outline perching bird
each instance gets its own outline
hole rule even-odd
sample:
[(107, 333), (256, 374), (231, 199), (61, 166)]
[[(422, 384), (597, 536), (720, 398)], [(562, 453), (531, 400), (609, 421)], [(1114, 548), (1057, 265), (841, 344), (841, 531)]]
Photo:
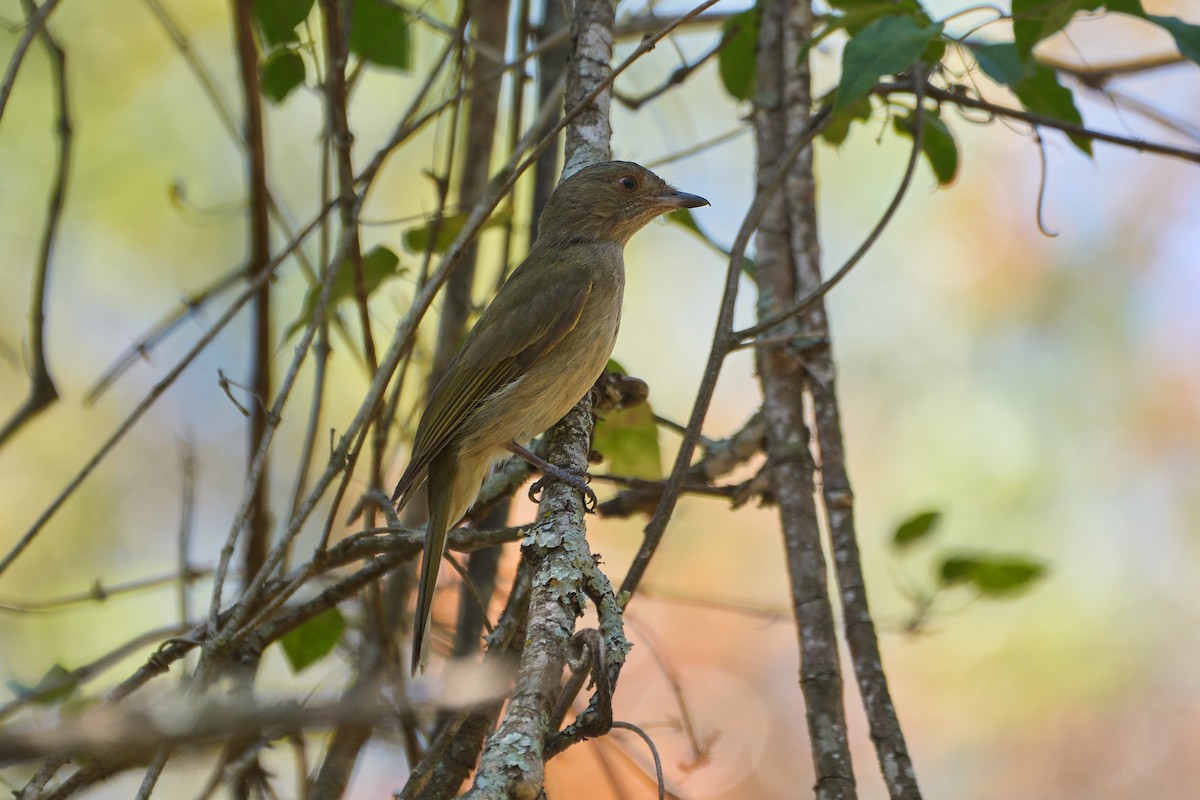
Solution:
[(624, 283), (623, 247), (633, 234), (666, 211), (709, 205), (706, 199), (676, 190), (647, 169), (631, 162), (613, 161), (588, 166), (562, 182), (551, 195), (539, 219), (538, 236), (529, 253), (482, 314), (432, 393), (417, 430), (411, 459), (392, 497), (400, 510), (424, 481), (427, 485), (429, 513), (414, 620), (412, 671), (422, 664), (435, 584), (449, 529), (458, 523), (473, 503), (492, 464), (556, 423), (583, 397), (601, 375), (612, 352), (620, 320)]

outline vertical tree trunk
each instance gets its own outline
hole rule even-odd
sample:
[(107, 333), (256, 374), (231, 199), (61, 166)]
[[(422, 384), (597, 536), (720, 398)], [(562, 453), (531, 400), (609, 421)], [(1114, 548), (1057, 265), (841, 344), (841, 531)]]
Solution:
[[(856, 795), (842, 700), (843, 686), (825, 561), (813, 488), (814, 467), (809, 448), (809, 432), (803, 418), (804, 366), (787, 342), (758, 349), (757, 365), (763, 390), (767, 457), (773, 491), (779, 507), (801, 655), (800, 683), (804, 698), (818, 799), (852, 798)], [(784, 24), (791, 16), (793, 4), (788, 0), (774, 0), (762, 4), (758, 49), (755, 121), (760, 186), (784, 151), (790, 134), (807, 125), (810, 107), (807, 66), (798, 66), (785, 41)], [(779, 311), (797, 298), (797, 264), (790, 246), (796, 212), (788, 200), (772, 204), (763, 217), (756, 240), (756, 276), (759, 286), (758, 312), (760, 319)], [(785, 183), (812, 185), (812, 151), (810, 146), (796, 160)], [(807, 228), (800, 237), (813, 246), (809, 253), (816, 255), (815, 228)], [(778, 333), (799, 333), (797, 322), (789, 320)], [(810, 202), (799, 217), (814, 222), (815, 210)]]
[[(869, 612), (853, 515), (853, 496), (846, 468), (836, 389), (836, 369), (825, 305), (821, 299), (792, 324), (815, 342), (802, 351), (804, 385), (812, 400), (822, 480), (822, 498), (834, 556), (833, 560), (843, 611), (846, 639), (884, 781), (893, 800), (920, 800), (916, 777), (883, 670), (875, 627)], [(790, 245), (796, 269), (799, 296), (805, 296), (821, 287), (822, 277), (816, 217), (816, 191), (810, 151), (798, 159), (783, 185), (790, 219)], [(797, 135), (807, 122), (811, 99), (807, 59), (785, 79), (784, 96), (789, 137)], [(785, 21), (785, 63), (796, 63), (814, 27), (809, 0), (797, 0)]]

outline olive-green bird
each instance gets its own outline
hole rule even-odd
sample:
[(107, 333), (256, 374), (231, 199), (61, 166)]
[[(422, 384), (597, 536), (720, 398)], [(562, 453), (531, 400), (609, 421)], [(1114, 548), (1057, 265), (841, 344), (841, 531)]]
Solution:
[(429, 516), (419, 582), (413, 634), (412, 672), (422, 665), (434, 589), (449, 529), (459, 522), (474, 501), (491, 465), (507, 454), (559, 421), (589, 390), (602, 373), (612, 352), (620, 321), (624, 282), (623, 247), (633, 234), (666, 211), (709, 205), (703, 197), (678, 191), (650, 171), (632, 162), (612, 161), (586, 167), (562, 182), (550, 197), (539, 220), (538, 237), (531, 250), (480, 317), (433, 392), (418, 426), (411, 459), (392, 497), (401, 509), (424, 481), (427, 485)]

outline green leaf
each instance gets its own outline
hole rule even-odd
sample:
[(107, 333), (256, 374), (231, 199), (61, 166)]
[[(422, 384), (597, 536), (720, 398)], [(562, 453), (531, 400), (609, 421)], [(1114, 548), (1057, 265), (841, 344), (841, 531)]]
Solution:
[(59, 664), (54, 664), (39, 681), (36, 686), (29, 687), (12, 680), (5, 682), (15, 695), (37, 705), (53, 705), (69, 700), (78, 688), (79, 676)]
[(346, 627), (345, 619), (336, 608), (331, 608), (312, 618), (283, 636), (280, 640), (284, 653), (294, 672), (299, 672), (328, 655), (334, 650)]
[(861, 98), (853, 104), (839, 112), (832, 115), (830, 121), (820, 136), (828, 143), (835, 146), (840, 146), (848, 136), (852, 124), (857, 121), (866, 122), (871, 119), (873, 107), (870, 95)]
[(690, 209), (682, 208), (669, 212), (666, 216), (667, 221), (678, 225), (690, 231), (704, 242), (715, 247), (715, 245), (700, 228), (693, 215)]
[(277, 49), (270, 54), (261, 66), (261, 91), (272, 103), (279, 105), (294, 89), (303, 84), (306, 73), (304, 61), (298, 52), (285, 49)]
[[(469, 217), (469, 213), (458, 213), (444, 216), (437, 227), (437, 233), (432, 246), (432, 253), (442, 254), (446, 251), (462, 231)], [(407, 231), (402, 235), (405, 246), (409, 251), (419, 254), (424, 253), (430, 245), (430, 238), (435, 222), (431, 220), (425, 224)], [(506, 224), (511, 218), (512, 211), (507, 209), (497, 212), (485, 221), (480, 231)]]
[(851, 37), (855, 36), (869, 24), (880, 17), (901, 14), (906, 14), (928, 26), (931, 21), (920, 6), (912, 0), (893, 2), (889, 0), (841, 0), (831, 3), (831, 7), (844, 11), (841, 15), (834, 16), (826, 15), (822, 17), (824, 24), (804, 45), (800, 51), (798, 61), (803, 61), (811, 50), (831, 34), (839, 30), (845, 30)]
[[(956, 179), (959, 163), (959, 155), (956, 141), (945, 123), (935, 111), (927, 110), (925, 114), (922, 142), (922, 151), (940, 185), (948, 185)], [(901, 135), (912, 138), (915, 131), (915, 114), (910, 114), (902, 117), (898, 116), (893, 119), (894, 130)]]
[(731, 16), (724, 25), (723, 44), (718, 55), (718, 70), (723, 83), (729, 94), (739, 100), (747, 100), (753, 96), (756, 73), (756, 56), (759, 21), (761, 16), (759, 7), (755, 7)]
[(997, 83), (1006, 86), (1013, 87), (1026, 75), (1026, 66), (1021, 60), (1013, 43), (1009, 42), (984, 45), (974, 49), (974, 55), (978, 64), (987, 76)]
[[(387, 247), (377, 246), (363, 256), (362, 263), (363, 283), (366, 294), (369, 298), (386, 279), (403, 273), (398, 269), (399, 257)], [(337, 303), (355, 296), (355, 280), (353, 266), (345, 260), (338, 268), (338, 272), (333, 281), (326, 307), (327, 311), (332, 309)], [(315, 311), (320, 295), (321, 283), (314, 283), (308, 290), (301, 315), (286, 330), (283, 338), (285, 342), (299, 331), (307, 327)]]
[(657, 427), (652, 409), (649, 403), (644, 402), (608, 413), (596, 424), (593, 447), (609, 461), (610, 472), (617, 475), (654, 480), (662, 478), (662, 469)]
[[(1076, 105), (1072, 91), (1061, 84), (1055, 71), (1037, 64), (1030, 76), (1023, 78), (1014, 88), (1014, 92), (1024, 107), (1032, 113), (1051, 117), (1067, 122), (1082, 126), (1082, 117)], [(1088, 156), (1092, 156), (1092, 144), (1089, 138), (1068, 134), (1071, 141)]]
[(306, 20), (316, 0), (253, 0), (253, 11), (266, 44), (271, 47), (287, 42), (299, 41), (295, 29)]
[(944, 558), (939, 569), (939, 581), (944, 586), (971, 586), (985, 596), (995, 598), (1014, 594), (1026, 588), (1032, 583), (1045, 575), (1047, 571), (1046, 566), (1039, 562), (1019, 556), (969, 555), (957, 555)]
[(941, 512), (933, 510), (929, 510), (915, 514), (904, 521), (896, 528), (892, 538), (892, 545), (898, 549), (902, 549), (925, 539), (939, 526), (943, 516)]
[(1077, 12), (1094, 10), (1103, 4), (1103, 0), (1012, 0), (1013, 29), (1016, 51), (1022, 62), (1029, 62), (1034, 48), (1039, 42), (1053, 35), (1065, 27)]
[(622, 364), (615, 359), (610, 358), (604, 370), (608, 372), (627, 376), (629, 373)]
[(843, 52), (842, 73), (834, 103), (834, 112), (848, 108), (869, 92), (881, 76), (903, 72), (919, 59), (928, 45), (942, 30), (942, 24), (923, 26), (911, 17), (902, 15), (891, 15), (874, 20), (848, 42)]
[(408, 12), (402, 7), (388, 0), (355, 0), (353, 5), (349, 43), (350, 51), (366, 61), (378, 66), (409, 70), (411, 57), (411, 50)]
[[(723, 247), (713, 240), (702, 230), (689, 209), (677, 209), (664, 216), (667, 221), (683, 227), (714, 250), (727, 258), (731, 258), (731, 252)], [(743, 255), (741, 271), (753, 280), (755, 277), (755, 263), (750, 257)]]
[(873, 8), (882, 5), (888, 8), (892, 14), (906, 14), (917, 18), (926, 13), (916, 0), (830, 0), (828, 5), (833, 8), (849, 14), (869, 8)]
[(1181, 55), (1196, 64), (1200, 64), (1200, 25), (1187, 23), (1175, 17), (1151, 15), (1145, 15), (1145, 19), (1161, 27), (1171, 34)]
[[(1073, 93), (1059, 81), (1057, 74), (1054, 70), (1034, 62), (1022, 62), (1014, 45), (1010, 43), (1002, 43), (983, 46), (975, 50), (976, 60), (985, 73), (996, 82), (1009, 87), (1024, 107), (1032, 113), (1053, 118), (1082, 126), (1082, 117), (1074, 101)], [(1069, 135), (1070, 140), (1089, 157), (1092, 153), (1091, 140), (1080, 136)]]

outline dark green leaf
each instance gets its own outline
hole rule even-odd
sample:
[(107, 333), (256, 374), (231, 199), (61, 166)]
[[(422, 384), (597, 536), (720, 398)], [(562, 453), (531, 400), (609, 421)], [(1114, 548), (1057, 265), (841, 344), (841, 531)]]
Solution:
[(316, 0), (254, 0), (253, 11), (267, 45), (273, 47), (281, 43), (299, 41), (295, 29), (306, 20)]
[(304, 61), (300, 54), (294, 51), (285, 49), (277, 49), (268, 56), (261, 68), (261, 91), (273, 104), (280, 104), (294, 89), (303, 84), (306, 74)]
[(928, 45), (942, 30), (941, 24), (924, 26), (909, 16), (891, 15), (874, 20), (848, 42), (843, 53), (842, 73), (834, 103), (834, 112), (848, 108), (870, 91), (880, 77), (903, 72), (919, 59)]
[(69, 699), (77, 690), (79, 677), (72, 672), (59, 664), (54, 664), (34, 687), (27, 687), (15, 681), (7, 681), (8, 687), (19, 697), (39, 705), (51, 705), (60, 703)]
[(1012, 0), (1013, 29), (1016, 51), (1022, 62), (1030, 62), (1033, 49), (1037, 43), (1053, 35), (1065, 26), (1077, 12), (1094, 10), (1103, 4), (1103, 0)]
[(1044, 576), (1047, 570), (1044, 564), (1019, 556), (959, 555), (947, 557), (943, 560), (939, 569), (939, 580), (943, 586), (969, 585), (986, 597), (1000, 597), (1013, 594), (1028, 587), (1034, 581)]
[(729, 94), (738, 100), (748, 100), (753, 95), (756, 70), (756, 56), (760, 11), (757, 6), (729, 17), (724, 26), (724, 42), (718, 56), (718, 70), (724, 85)]
[(609, 462), (610, 471), (617, 475), (654, 480), (662, 478), (662, 470), (657, 427), (650, 404), (645, 402), (610, 412), (596, 425), (593, 445)]
[(848, 136), (851, 126), (855, 121), (866, 122), (870, 120), (873, 108), (870, 96), (864, 96), (853, 104), (832, 116), (821, 136), (827, 143), (837, 146), (843, 143)]
[(328, 655), (334, 650), (346, 627), (345, 619), (336, 608), (330, 608), (299, 626), (283, 636), (280, 640), (284, 653), (294, 672), (299, 672)]
[(349, 43), (350, 51), (366, 61), (379, 66), (407, 70), (410, 65), (410, 38), (408, 12), (399, 5), (388, 0), (355, 0), (353, 5)]
[(1171, 34), (1181, 55), (1196, 64), (1200, 64), (1200, 25), (1187, 23), (1175, 17), (1150, 15), (1145, 15), (1146, 19), (1158, 25)]
[[(1082, 117), (1075, 104), (1072, 91), (1061, 84), (1055, 71), (1038, 64), (1029, 76), (1022, 79), (1014, 88), (1014, 92), (1024, 107), (1034, 114), (1043, 115), (1082, 126)], [(1092, 147), (1091, 140), (1085, 137), (1068, 134), (1071, 141), (1085, 154), (1092, 156)]]
[(943, 515), (940, 511), (929, 510), (914, 515), (908, 518), (897, 527), (892, 538), (892, 545), (898, 548), (904, 548), (927, 538), (940, 524)]
[(1011, 87), (1015, 86), (1026, 73), (1026, 66), (1022, 62), (1013, 43), (997, 43), (980, 46), (973, 51), (979, 65), (986, 75), (998, 84)]
[[(944, 186), (951, 183), (956, 179), (959, 163), (959, 153), (954, 137), (944, 122), (935, 111), (927, 110), (925, 114), (922, 150), (939, 184)], [(896, 132), (909, 138), (913, 137), (915, 128), (915, 115), (894, 118), (893, 125)]]
[(606, 372), (622, 375), (627, 375), (629, 374), (623, 365), (615, 359), (610, 358), (605, 368)]
[[(363, 256), (362, 262), (363, 282), (365, 291), (368, 297), (387, 279), (403, 272), (398, 269), (399, 257), (385, 246), (377, 246)], [(333, 280), (326, 307), (329, 311), (339, 302), (355, 296), (355, 283), (354, 270), (350, 262), (343, 262)], [(284, 335), (284, 342), (309, 324), (315, 311), (320, 295), (321, 284), (317, 283), (311, 286), (306, 296), (301, 316), (288, 327)]]
[[(436, 227), (437, 231), (433, 243), (432, 252), (440, 254), (446, 251), (462, 231), (469, 217), (467, 213), (445, 215), (437, 226), (433, 220), (419, 227), (410, 229), (404, 233), (403, 240), (407, 249), (414, 253), (424, 253), (430, 245), (431, 231)], [(481, 227), (481, 231), (507, 223), (511, 217), (511, 210), (502, 210), (492, 215)]]
[[(1082, 126), (1082, 117), (1075, 104), (1072, 92), (1061, 84), (1055, 71), (1032, 61), (1022, 63), (1014, 45), (1006, 43), (983, 46), (975, 50), (976, 60), (985, 73), (996, 82), (1011, 88), (1023, 106), (1032, 113)], [(1071, 141), (1088, 156), (1092, 154), (1091, 141), (1085, 137), (1070, 135)]]

